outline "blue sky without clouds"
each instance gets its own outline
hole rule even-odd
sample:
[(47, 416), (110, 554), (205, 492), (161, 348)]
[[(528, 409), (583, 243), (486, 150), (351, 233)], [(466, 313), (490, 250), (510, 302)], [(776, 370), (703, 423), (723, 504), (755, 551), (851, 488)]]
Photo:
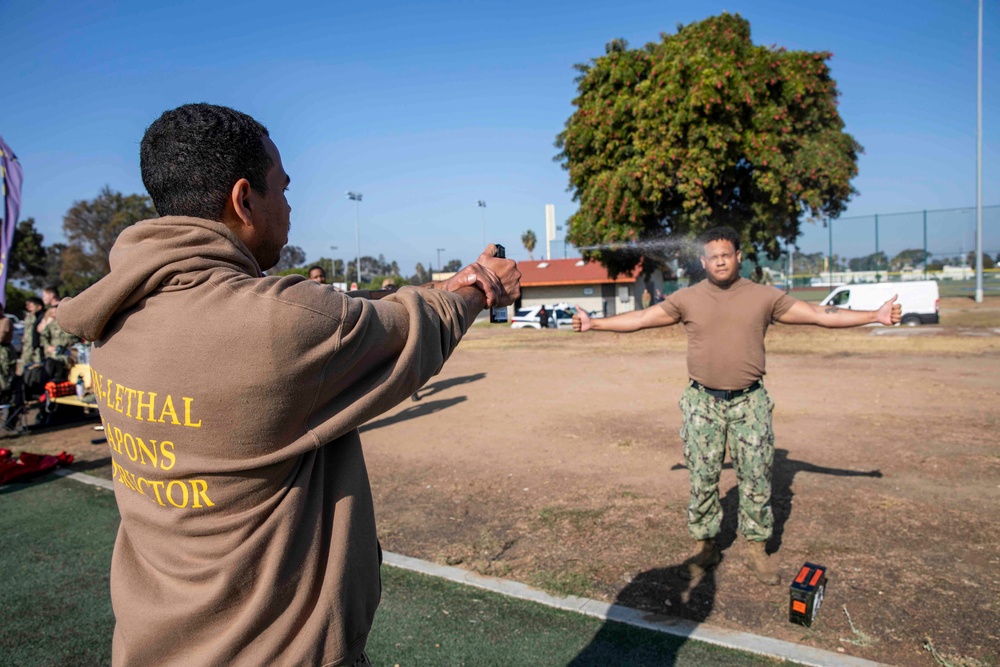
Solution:
[[(528, 228), (544, 239), (544, 204), (554, 204), (560, 225), (576, 208), (552, 143), (572, 111), (574, 64), (603, 54), (605, 42), (620, 36), (638, 47), (677, 27), (728, 10), (749, 19), (755, 43), (834, 52), (831, 68), (842, 95), (840, 109), (848, 130), (865, 148), (848, 216), (967, 206), (975, 204), (976, 0), (876, 0), (866, 3), (747, 1), (711, 2), (445, 2), (429, 3), (255, 2), (233, 3), (60, 2), (0, 0), (0, 22), (4, 37), (0, 133), (17, 153), (25, 171), (22, 217), (34, 216), (48, 243), (62, 239), (62, 216), (75, 201), (94, 197), (105, 184), (126, 193), (144, 192), (138, 169), (138, 145), (144, 130), (163, 110), (196, 100), (228, 105), (252, 115), (267, 126), (293, 179), (291, 243), (304, 248), (310, 261), (325, 256), (348, 258), (355, 254), (355, 209), (344, 193), (353, 189), (365, 195), (360, 208), (362, 254), (396, 259), (407, 274), (417, 261), (436, 265), (436, 248), (445, 248), (441, 258), (472, 261), (482, 248), (482, 198), (488, 239), (506, 244), (511, 257), (527, 259), (519, 237)], [(1000, 170), (1000, 6), (991, 0), (985, 7), (984, 90), (984, 204), (996, 204)], [(935, 224), (936, 245), (970, 249), (972, 216), (966, 222)], [(810, 228), (799, 244), (806, 251), (826, 250), (826, 231)], [(1000, 220), (987, 219), (985, 248), (1000, 251)], [(892, 223), (886, 222), (883, 244), (920, 245), (893, 238)], [(835, 228), (839, 243), (847, 243), (850, 222)]]

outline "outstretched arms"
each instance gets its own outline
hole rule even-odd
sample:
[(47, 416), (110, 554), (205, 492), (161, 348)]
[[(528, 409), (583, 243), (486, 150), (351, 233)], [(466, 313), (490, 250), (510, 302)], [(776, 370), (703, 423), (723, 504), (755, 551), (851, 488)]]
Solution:
[(898, 296), (894, 295), (891, 299), (885, 302), (878, 310), (868, 311), (857, 311), (839, 308), (835, 306), (820, 306), (801, 301), (797, 301), (789, 310), (777, 318), (777, 321), (786, 324), (811, 324), (829, 328), (845, 328), (877, 323), (889, 326), (899, 323), (901, 315), (901, 307), (896, 301)]
[(576, 308), (577, 312), (573, 317), (573, 330), (579, 332), (585, 332), (590, 330), (626, 333), (649, 328), (662, 327), (675, 324), (678, 320), (666, 312), (663, 308), (656, 306), (611, 317), (592, 319), (585, 310), (577, 304)]

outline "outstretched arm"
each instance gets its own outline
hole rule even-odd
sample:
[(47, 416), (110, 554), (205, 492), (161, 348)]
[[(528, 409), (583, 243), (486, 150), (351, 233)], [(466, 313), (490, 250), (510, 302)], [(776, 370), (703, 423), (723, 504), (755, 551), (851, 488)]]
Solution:
[(778, 322), (789, 324), (811, 324), (829, 328), (845, 328), (877, 323), (889, 326), (899, 323), (901, 315), (901, 306), (896, 302), (897, 296), (895, 295), (877, 310), (869, 311), (857, 311), (839, 308), (835, 306), (820, 306), (801, 301), (797, 301), (787, 312), (777, 318)]
[(592, 319), (586, 311), (577, 304), (576, 308), (577, 312), (573, 317), (573, 330), (579, 332), (585, 332), (591, 330), (627, 333), (649, 328), (662, 327), (675, 324), (677, 320), (666, 312), (663, 308), (656, 306), (626, 313), (607, 318), (600, 318)]

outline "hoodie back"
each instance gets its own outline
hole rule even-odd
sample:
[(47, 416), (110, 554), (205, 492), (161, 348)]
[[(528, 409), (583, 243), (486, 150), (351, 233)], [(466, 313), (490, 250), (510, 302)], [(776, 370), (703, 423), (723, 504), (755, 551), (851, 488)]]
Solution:
[(265, 277), (249, 251), (223, 224), (194, 218), (164, 217), (139, 223), (122, 232), (110, 255), (111, 273), (76, 298), (63, 300), (56, 315), (63, 329), (94, 342), (91, 358), (93, 382), (113, 462), (116, 497), (122, 518), (112, 560), (111, 590), (116, 622), (113, 664), (351, 665), (362, 652), (380, 595), (379, 556), (370, 489), (357, 427), (408, 397), (440, 369), (473, 319), (457, 294), (409, 287), (379, 301), (353, 298), (298, 276)]

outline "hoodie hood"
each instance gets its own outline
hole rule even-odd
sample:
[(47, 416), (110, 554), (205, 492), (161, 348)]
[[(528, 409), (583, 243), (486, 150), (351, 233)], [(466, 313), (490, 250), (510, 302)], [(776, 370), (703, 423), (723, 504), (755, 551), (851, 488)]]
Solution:
[(257, 262), (243, 243), (221, 222), (189, 217), (169, 216), (140, 222), (124, 230), (114, 244), (109, 257), (110, 273), (76, 297), (62, 300), (55, 316), (63, 329), (89, 341), (98, 341), (109, 323), (117, 314), (132, 307), (151, 293), (165, 286), (183, 287), (186, 283), (198, 282), (198, 274), (212, 269), (227, 268), (256, 277), (263, 275)]

